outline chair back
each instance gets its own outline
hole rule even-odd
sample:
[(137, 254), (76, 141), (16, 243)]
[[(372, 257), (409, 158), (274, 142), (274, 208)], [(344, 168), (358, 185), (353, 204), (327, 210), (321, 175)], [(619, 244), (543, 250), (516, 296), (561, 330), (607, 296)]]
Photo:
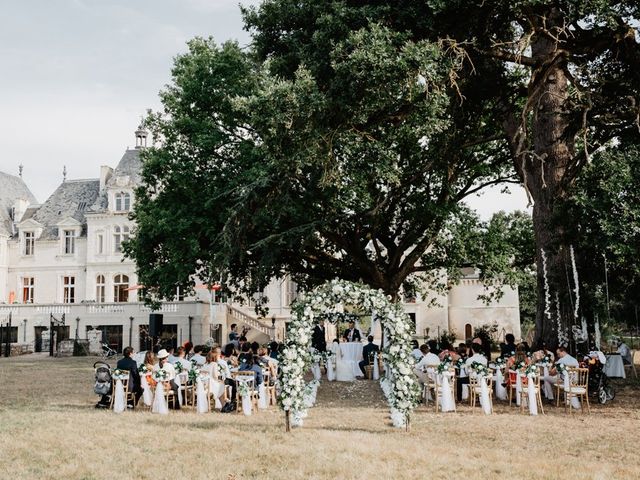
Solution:
[(124, 388), (125, 394), (126, 395), (128, 391), (129, 382), (130, 378), (130, 372), (127, 370), (121, 370), (122, 374), (122, 378), (120, 378), (116, 379), (113, 375), (112, 378), (112, 392), (115, 392), (115, 387), (118, 380), (120, 380), (121, 381)]
[(588, 384), (589, 368), (569, 367), (568, 371), (571, 387), (588, 388)]
[(232, 377), (238, 382), (242, 382), (248, 386), (250, 390), (255, 390), (255, 384), (256, 380), (255, 378), (256, 376), (254, 371), (238, 371), (232, 373)]

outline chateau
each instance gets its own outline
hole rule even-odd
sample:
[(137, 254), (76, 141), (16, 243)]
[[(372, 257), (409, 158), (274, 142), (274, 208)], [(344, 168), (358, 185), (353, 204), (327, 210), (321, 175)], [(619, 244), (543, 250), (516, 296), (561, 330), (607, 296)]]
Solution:
[[(0, 172), (0, 322), (4, 325), (11, 321), (11, 342), (25, 345), (38, 352), (48, 344), (50, 322), (54, 320), (57, 341), (68, 339), (86, 339), (94, 331), (117, 351), (130, 344), (137, 349), (147, 349), (149, 310), (138, 298), (139, 289), (134, 262), (123, 255), (121, 243), (128, 239), (135, 225), (127, 216), (135, 204), (134, 189), (139, 184), (142, 165), (140, 153), (146, 146), (147, 132), (140, 127), (136, 132), (136, 147), (126, 151), (115, 168), (101, 166), (98, 179), (65, 180), (43, 204), (39, 204), (20, 176)], [(213, 291), (197, 287), (195, 296), (187, 297), (177, 290), (175, 300), (163, 303), (159, 311), (164, 317), (162, 340), (180, 344), (190, 339), (195, 344), (209, 341), (224, 342), (230, 323), (251, 326), (250, 337), (260, 342), (275, 338), (281, 341), (286, 334), (286, 322), (290, 315), (289, 305), (297, 296), (296, 285), (288, 279), (272, 281), (264, 293), (269, 299), (269, 319), (257, 319), (249, 301), (245, 306), (221, 303)], [(512, 332), (518, 338), (520, 334), (518, 290), (508, 289), (499, 301), (486, 305), (476, 298), (484, 289), (477, 276), (470, 274), (444, 294), (435, 296), (437, 306), (431, 306), (431, 299), (405, 298), (405, 309), (416, 323), (416, 338), (433, 337), (443, 330), (454, 330), (459, 338), (468, 338), (476, 325), (497, 323), (501, 334)]]

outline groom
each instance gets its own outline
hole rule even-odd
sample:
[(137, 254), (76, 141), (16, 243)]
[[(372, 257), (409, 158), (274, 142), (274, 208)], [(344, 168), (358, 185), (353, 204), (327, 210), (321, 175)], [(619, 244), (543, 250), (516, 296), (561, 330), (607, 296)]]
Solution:
[(349, 322), (349, 327), (344, 333), (343, 338), (344, 338), (349, 342), (357, 342), (361, 341), (361, 336), (360, 331), (356, 328), (355, 327), (355, 323), (353, 322)]

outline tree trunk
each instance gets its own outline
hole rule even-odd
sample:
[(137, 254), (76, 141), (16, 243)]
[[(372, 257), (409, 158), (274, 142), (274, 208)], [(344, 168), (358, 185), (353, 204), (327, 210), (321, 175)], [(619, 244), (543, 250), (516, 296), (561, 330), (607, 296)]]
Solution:
[[(545, 341), (550, 349), (558, 345), (556, 295), (562, 304), (567, 297), (566, 264), (566, 249), (563, 245), (563, 228), (555, 216), (566, 195), (568, 185), (564, 176), (575, 157), (575, 139), (570, 124), (571, 120), (567, 104), (568, 96), (568, 80), (566, 74), (566, 60), (562, 52), (558, 51), (557, 44), (549, 35), (543, 33), (542, 29), (558, 34), (555, 29), (564, 26), (559, 10), (551, 9), (544, 14), (536, 17), (540, 23), (539, 31), (532, 40), (532, 54), (542, 67), (533, 72), (529, 88), (529, 96), (531, 104), (531, 144), (533, 152), (525, 153), (525, 160), (522, 164), (526, 185), (534, 201), (533, 220), (535, 233), (537, 270), (537, 288), (538, 296), (536, 320), (536, 341)], [(545, 300), (544, 273), (542, 262), (542, 250), (546, 255), (546, 273), (549, 289), (550, 306)], [(545, 314), (545, 306), (550, 314)], [(568, 309), (561, 307), (561, 311)]]

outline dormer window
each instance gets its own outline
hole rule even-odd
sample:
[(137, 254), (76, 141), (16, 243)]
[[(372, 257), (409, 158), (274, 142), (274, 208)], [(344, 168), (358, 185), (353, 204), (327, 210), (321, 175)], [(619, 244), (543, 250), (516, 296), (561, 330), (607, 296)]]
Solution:
[(28, 256), (33, 256), (35, 248), (35, 232), (31, 231), (23, 232), (23, 240), (24, 238), (23, 247), (23, 255)]
[(120, 212), (125, 212), (130, 210), (131, 202), (131, 197), (129, 193), (123, 192), (119, 192), (115, 194), (115, 211)]
[(75, 230), (64, 230), (63, 232), (64, 250), (64, 254), (70, 255), (75, 254), (75, 238), (76, 234)]

